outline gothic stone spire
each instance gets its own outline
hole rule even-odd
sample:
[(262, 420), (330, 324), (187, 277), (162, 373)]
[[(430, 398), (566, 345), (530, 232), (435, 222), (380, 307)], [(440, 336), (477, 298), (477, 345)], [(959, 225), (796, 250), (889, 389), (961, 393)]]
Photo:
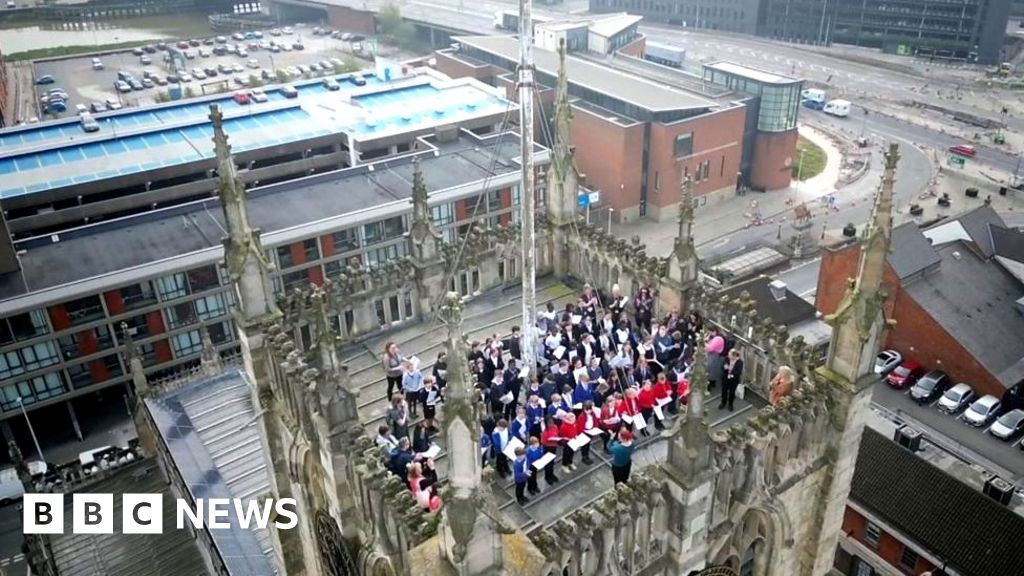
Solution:
[(465, 346), (461, 329), (462, 319), (462, 302), (457, 293), (448, 292), (438, 314), (447, 327), (446, 351), (448, 355), (449, 379), (446, 388), (446, 401), (444, 413), (444, 425), (448, 442), (452, 496), (445, 504), (445, 525), (453, 540), (451, 547), (456, 564), (463, 561), (466, 548), (472, 539), (478, 512), (478, 490), (481, 485), (480, 426), (474, 389), (468, 371)]
[(569, 99), (565, 44), (563, 39), (559, 46), (559, 69), (554, 110), (555, 132), (551, 158), (551, 173), (548, 179), (548, 216), (555, 224), (568, 224), (576, 215), (576, 207), (579, 183), (581, 178), (576, 169), (571, 141), (571, 124), (573, 116), (572, 109)]
[(258, 230), (251, 229), (248, 220), (245, 199), (245, 188), (238, 177), (227, 136), (223, 129), (223, 116), (219, 106), (211, 104), (209, 116), (213, 126), (219, 185), (218, 190), (227, 227), (227, 236), (224, 240), (226, 266), (236, 287), (240, 313), (244, 320), (251, 321), (267, 316), (276, 316), (280, 314), (275, 302), (268, 273), (272, 267), (265, 257)]
[(670, 261), (669, 278), (678, 284), (679, 288), (684, 289), (697, 280), (699, 261), (697, 257), (693, 236), (694, 212), (693, 183), (689, 175), (684, 174), (681, 180), (681, 195), (679, 207), (678, 231)]
[(413, 216), (410, 231), (410, 236), (414, 256), (418, 262), (425, 265), (438, 259), (441, 235), (434, 225), (428, 201), (429, 196), (422, 172), (419, 157), (413, 160), (414, 166), (412, 198), (413, 206)]
[(887, 296), (883, 287), (883, 278), (892, 235), (892, 213), (895, 173), (899, 158), (898, 144), (891, 144), (886, 155), (886, 164), (882, 182), (876, 197), (871, 221), (861, 240), (861, 252), (857, 278), (851, 280), (844, 299), (835, 313), (826, 319), (834, 327), (827, 366), (830, 371), (849, 383), (856, 383), (859, 378), (872, 373), (872, 363), (878, 348), (885, 323), (883, 306)]

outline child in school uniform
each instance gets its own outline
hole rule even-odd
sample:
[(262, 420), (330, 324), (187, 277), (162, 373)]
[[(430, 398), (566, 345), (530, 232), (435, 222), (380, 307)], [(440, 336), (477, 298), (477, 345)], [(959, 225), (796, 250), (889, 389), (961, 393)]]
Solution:
[[(560, 440), (560, 431), (552, 416), (548, 416), (546, 420), (546, 425), (541, 438), (541, 443), (546, 453), (556, 454)], [(554, 460), (545, 467), (545, 480), (548, 485), (553, 485), (559, 481), (554, 472)]]
[(529, 500), (525, 495), (527, 484), (531, 476), (531, 473), (526, 455), (526, 450), (522, 447), (518, 447), (515, 453), (516, 458), (513, 464), (513, 472), (515, 484), (516, 501), (521, 505), (525, 505)]
[[(527, 462), (531, 473), (527, 481), (527, 491), (534, 496), (540, 492), (537, 482), (537, 475), (539, 471), (534, 467), (534, 463), (544, 455), (545, 451), (541, 445), (539, 439), (535, 436), (531, 436), (526, 451)], [(549, 464), (548, 469), (553, 465)]]

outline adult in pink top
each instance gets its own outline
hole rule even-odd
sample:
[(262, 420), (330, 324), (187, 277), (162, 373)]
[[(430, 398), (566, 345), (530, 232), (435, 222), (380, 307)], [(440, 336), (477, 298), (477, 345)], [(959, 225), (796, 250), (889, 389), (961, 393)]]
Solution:
[(720, 355), (724, 353), (725, 344), (725, 339), (720, 334), (716, 334), (706, 344), (705, 350), (707, 355), (716, 354)]

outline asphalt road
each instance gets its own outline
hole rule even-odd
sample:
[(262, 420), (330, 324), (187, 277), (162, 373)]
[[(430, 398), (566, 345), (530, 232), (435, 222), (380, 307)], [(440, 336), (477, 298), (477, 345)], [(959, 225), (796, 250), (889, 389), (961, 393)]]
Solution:
[(24, 576), (27, 572), (27, 565), (22, 556), (21, 548), (23, 541), (21, 512), (16, 505), (0, 507), (0, 570), (7, 576)]

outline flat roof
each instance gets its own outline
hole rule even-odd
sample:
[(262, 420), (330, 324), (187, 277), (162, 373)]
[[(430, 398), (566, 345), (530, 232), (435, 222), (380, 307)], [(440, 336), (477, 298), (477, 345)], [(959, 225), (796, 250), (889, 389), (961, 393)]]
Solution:
[[(248, 501), (266, 496), (271, 489), (272, 464), (265, 457), (256, 408), (253, 403), (253, 387), (243, 371), (233, 368), (216, 375), (206, 377), (177, 390), (147, 398), (146, 405), (189, 494), (193, 499), (234, 498)], [(231, 574), (258, 576), (273, 576), (279, 573), (269, 528), (242, 528), (236, 515), (232, 514), (226, 519), (231, 529), (210, 530), (210, 535)]]
[[(504, 112), (510, 104), (482, 83), (469, 79), (441, 81), (426, 74), (389, 83), (378, 82), (368, 91), (328, 91), (319, 80), (296, 87), (307, 97), (288, 101), (275, 89), (266, 90), (275, 101), (247, 106), (239, 105), (229, 98), (224, 103), (225, 127), (231, 136), (235, 152), (266, 148), (332, 134), (346, 133), (352, 141), (368, 140)], [(0, 158), (0, 199), (18, 196), (213, 158), (212, 129), (207, 118), (209, 101), (149, 112), (136, 112), (124, 117), (112, 117), (112, 124), (123, 124), (132, 118), (139, 119), (142, 128), (127, 134), (101, 120), (101, 130), (92, 137), (82, 133), (76, 143), (37, 146), (35, 151)], [(167, 127), (168, 118), (181, 118), (177, 126)], [(340, 83), (356, 89), (339, 74)], [(18, 131), (17, 136), (24, 139), (26, 134)]]
[[(574, 84), (654, 112), (689, 109), (710, 109), (718, 106), (714, 101), (695, 94), (670, 88), (631, 74), (625, 73), (569, 55), (566, 59), (569, 82)], [(453, 40), (514, 62), (518, 62), (519, 54), (518, 40), (512, 36), (463, 36), (453, 38)], [(559, 66), (559, 57), (557, 53), (534, 47), (535, 69), (557, 78)]]
[[(75, 229), (52, 236), (38, 237), (17, 242), (16, 249), (20, 251), (21, 270), (0, 276), (0, 301), (208, 249), (221, 249), (226, 227), (219, 199), (215, 197)], [(250, 225), (261, 230), (268, 245), (268, 235), (314, 223), (410, 200), (414, 167), (412, 163), (413, 154), (250, 190), (246, 196)], [(420, 168), (429, 191), (433, 194), (487, 180), (492, 182), (497, 175), (519, 174), (520, 140), (515, 133), (506, 133), (480, 137), (462, 131), (458, 140), (446, 142), (428, 141), (437, 151), (437, 156), (429, 148), (416, 154), (421, 159)], [(230, 143), (234, 146), (234, 136), (229, 132)], [(546, 150), (538, 145), (535, 152)]]
[(773, 73), (763, 70), (727, 61), (721, 61), (708, 64), (704, 64), (704, 67), (743, 77), (766, 84), (791, 84), (800, 82), (800, 80), (790, 77)]
[(612, 15), (595, 17), (589, 26), (589, 31), (604, 37), (610, 37), (627, 29), (637, 24), (644, 18), (639, 15), (631, 15), (627, 13), (620, 13)]

